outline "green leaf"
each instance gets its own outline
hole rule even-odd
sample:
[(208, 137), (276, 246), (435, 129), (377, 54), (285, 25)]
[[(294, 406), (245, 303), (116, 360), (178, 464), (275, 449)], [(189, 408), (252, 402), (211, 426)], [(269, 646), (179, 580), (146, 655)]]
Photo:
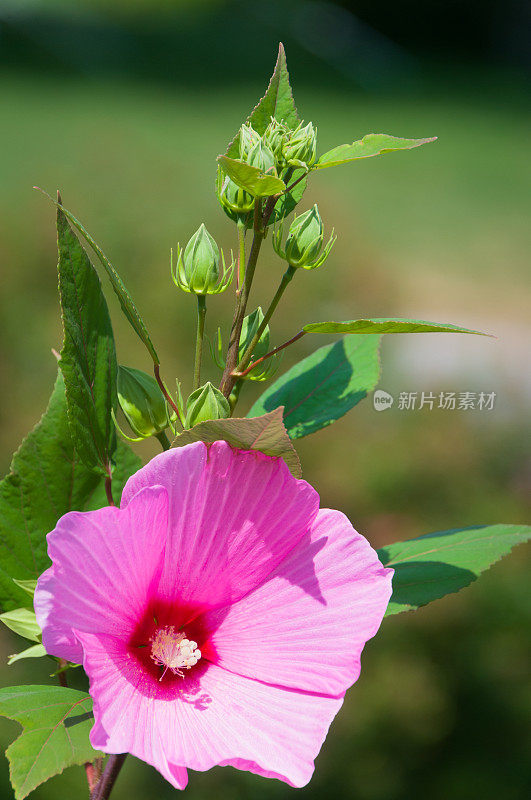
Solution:
[[(272, 117), (283, 122), (292, 130), (300, 123), (295, 105), (289, 79), (285, 51), (282, 43), (280, 43), (276, 64), (266, 92), (246, 120), (259, 134), (263, 135)], [(238, 133), (229, 145), (226, 155), (235, 158), (239, 156), (238, 143)]]
[(83, 465), (75, 452), (69, 431), (63, 377), (59, 372), (47, 410), (35, 428), (30, 432), (13, 458), (9, 474), (0, 483), (0, 605), (4, 611), (29, 603), (27, 592), (15, 584), (11, 578), (26, 581), (37, 578), (50, 564), (46, 550), (46, 534), (54, 528), (59, 517), (71, 510), (82, 510), (88, 498), (100, 482), (100, 477)]
[(447, 323), (436, 323), (419, 320), (411, 320), (392, 318), (374, 318), (337, 322), (329, 321), (325, 322), (309, 323), (302, 328), (306, 332), (328, 334), (384, 334), (407, 333), (443, 332), (461, 333), (492, 336), (482, 332)]
[(113, 289), (118, 298), (122, 311), (146, 348), (155, 365), (159, 365), (160, 361), (151, 340), (144, 322), (122, 280), (114, 267), (103, 251), (77, 218), (60, 203), (52, 198), (48, 193), (38, 188), (58, 209), (60, 209), (93, 250), (110, 280)]
[[(141, 460), (124, 441), (118, 440), (116, 450), (113, 457), (112, 490), (114, 502), (118, 506), (120, 502), (122, 492), (126, 482), (143, 465)], [(103, 482), (100, 482), (84, 507), (85, 511), (100, 509), (108, 504), (105, 488)]]
[(7, 662), (8, 666), (9, 666), (18, 661), (28, 658), (35, 658), (42, 657), (47, 655), (46, 651), (43, 645), (39, 643), (32, 646), (16, 654), (10, 655)]
[(282, 407), (267, 414), (254, 418), (233, 418), (207, 421), (199, 424), (177, 436), (172, 445), (176, 447), (199, 441), (209, 444), (219, 440), (227, 441), (233, 447), (244, 450), (256, 450), (271, 456), (283, 458), (294, 476), (300, 479), (302, 472), (297, 454), (282, 422)]
[(320, 169), (343, 164), (351, 161), (374, 156), (400, 150), (411, 149), (435, 141), (438, 137), (432, 137), (420, 139), (406, 139), (384, 134), (367, 134), (362, 139), (349, 144), (340, 145), (322, 155), (314, 165), (312, 169)]
[(38, 786), (67, 767), (92, 761), (102, 754), (95, 751), (89, 743), (89, 732), (93, 724), (92, 701), (88, 694), (72, 689), (56, 686), (26, 685), (0, 689), (0, 715), (19, 722), (23, 728), (22, 734), (5, 751), (10, 764), (10, 777), (16, 800), (21, 800)]
[(382, 564), (394, 568), (393, 593), (385, 615), (390, 615), (418, 608), (447, 594), (456, 592), (472, 583), (479, 575), (508, 553), (516, 545), (531, 539), (531, 526), (519, 525), (497, 524), (436, 532), (403, 542), (394, 543), (377, 551)]
[[(274, 211), (270, 219), (269, 224), (276, 223), (291, 213), (300, 201), (307, 187), (307, 179), (303, 177), (294, 187), (291, 191), (283, 193), (275, 205)], [(294, 184), (306, 170), (296, 169), (287, 183), (290, 185)]]
[(272, 175), (265, 174), (258, 168), (245, 163), (239, 160), (220, 155), (217, 159), (225, 173), (238, 185), (254, 196), (259, 197), (265, 197), (282, 193), (286, 187), (283, 181)]
[(19, 635), (27, 639), (40, 643), (41, 630), (37, 622), (35, 612), (26, 608), (19, 608), (0, 614), (0, 619), (4, 625)]
[(18, 580), (13, 578), (14, 583), (22, 589), (33, 599), (37, 583), (37, 580), (33, 579), (27, 580)]
[(362, 400), (377, 384), (380, 370), (379, 357), (380, 336), (373, 335), (360, 340), (355, 337), (346, 337), (332, 344), (320, 348), (287, 371), (266, 390), (251, 408), (249, 416), (257, 416), (280, 406), (284, 406), (284, 424), (291, 439), (303, 437), (331, 424)]
[(59, 259), (58, 267), (64, 336), (60, 365), (65, 381), (68, 415), (71, 433), (76, 450), (85, 464), (104, 475), (108, 473), (113, 452), (116, 446), (116, 433), (110, 412), (116, 407), (117, 362), (111, 322), (99, 278), (79, 240), (72, 230), (62, 209), (57, 207), (57, 224)]

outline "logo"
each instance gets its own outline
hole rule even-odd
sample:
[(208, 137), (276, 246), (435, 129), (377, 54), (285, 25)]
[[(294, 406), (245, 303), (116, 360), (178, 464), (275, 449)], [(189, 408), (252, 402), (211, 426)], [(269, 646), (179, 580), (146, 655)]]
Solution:
[(382, 390), (376, 390), (373, 395), (373, 406), (376, 411), (381, 411), (389, 409), (393, 404), (394, 400), (393, 396), (386, 392)]

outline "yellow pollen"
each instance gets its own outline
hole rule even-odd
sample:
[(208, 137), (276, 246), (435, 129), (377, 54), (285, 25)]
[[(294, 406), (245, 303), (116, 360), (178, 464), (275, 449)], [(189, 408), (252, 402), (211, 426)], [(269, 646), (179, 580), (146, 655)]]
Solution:
[(187, 639), (185, 633), (176, 631), (173, 625), (158, 629), (151, 639), (151, 657), (153, 661), (165, 669), (158, 681), (162, 680), (168, 669), (175, 674), (184, 678), (183, 669), (189, 669), (201, 659), (201, 652), (197, 647), (197, 643)]

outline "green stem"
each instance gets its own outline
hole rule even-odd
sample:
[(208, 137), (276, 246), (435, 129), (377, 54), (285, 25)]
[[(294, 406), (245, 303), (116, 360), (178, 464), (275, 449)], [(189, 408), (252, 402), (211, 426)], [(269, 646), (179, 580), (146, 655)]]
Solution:
[(160, 443), (163, 450), (165, 451), (169, 449), (170, 449), (171, 445), (169, 440), (165, 432), (166, 431), (162, 431), (158, 433), (157, 432), (156, 437)]
[(197, 295), (197, 330), (193, 383), (193, 390), (199, 388), (200, 384), (200, 379), (203, 345), (205, 320), (206, 314), (206, 295)]
[(243, 221), (239, 220), (237, 224), (238, 232), (239, 260), (238, 258), (238, 276), (237, 287), (239, 288), (243, 285), (245, 274), (245, 224)]
[(253, 352), (272, 316), (286, 288), (291, 281), (297, 269), (289, 265), (282, 278), (278, 288), (265, 314), (262, 322), (258, 328), (256, 333), (236, 368), (235, 372), (242, 373), (248, 365), (251, 359)]
[(265, 235), (265, 228), (262, 215), (262, 201), (256, 197), (254, 212), (254, 236), (246, 267), (243, 285), (237, 295), (237, 302), (230, 336), (225, 369), (221, 380), (220, 389), (228, 400), (236, 379), (231, 375), (238, 362), (238, 351), (243, 321), (261, 245)]
[(239, 399), (240, 392), (243, 385), (243, 380), (237, 380), (234, 385), (230, 395), (228, 399), (229, 402), (231, 417), (233, 413), (236, 405)]

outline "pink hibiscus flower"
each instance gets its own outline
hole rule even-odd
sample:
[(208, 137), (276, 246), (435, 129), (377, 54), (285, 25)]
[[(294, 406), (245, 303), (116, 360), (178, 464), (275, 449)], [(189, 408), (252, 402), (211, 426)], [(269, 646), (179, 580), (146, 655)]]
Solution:
[(153, 765), (174, 787), (185, 788), (188, 768), (204, 771), (216, 765), (230, 765), (301, 787), (311, 779), (315, 759), (347, 689), (358, 679), (362, 646), (377, 632), (390, 597), (392, 570), (384, 569), (369, 544), (339, 511), (319, 509), (319, 496), (307, 482), (293, 478), (283, 461), (252, 451), (235, 451), (222, 441), (207, 447), (201, 442), (158, 455), (127, 482), (120, 507), (65, 514), (48, 537), (48, 551), (53, 564), (39, 579), (34, 603), (47, 652), (83, 665), (89, 678), (95, 721), (91, 734), (92, 746), (107, 753), (130, 753)]

